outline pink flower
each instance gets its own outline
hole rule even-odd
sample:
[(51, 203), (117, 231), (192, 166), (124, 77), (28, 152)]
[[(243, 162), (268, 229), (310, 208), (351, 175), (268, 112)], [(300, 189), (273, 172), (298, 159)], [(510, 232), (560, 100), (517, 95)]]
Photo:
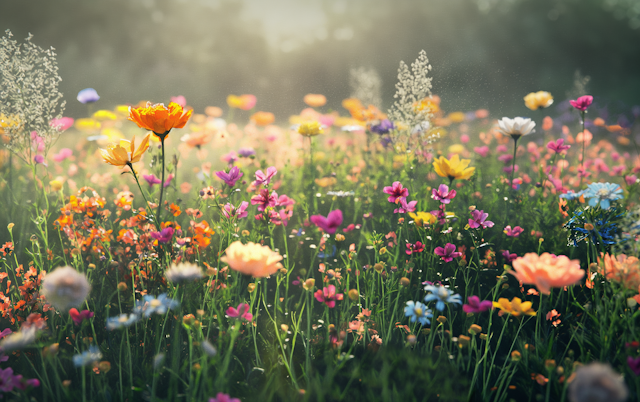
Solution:
[(434, 250), (435, 254), (441, 257), (444, 262), (449, 262), (456, 258), (462, 256), (462, 253), (456, 251), (456, 245), (449, 243), (447, 243), (444, 248), (438, 247)]
[(59, 153), (54, 155), (52, 157), (54, 161), (59, 163), (63, 161), (73, 155), (73, 153), (71, 149), (67, 148), (64, 148), (60, 149)]
[(169, 174), (167, 178), (164, 183), (163, 187), (165, 187), (165, 188), (169, 186), (173, 178), (175, 177), (174, 174)]
[(173, 102), (183, 107), (183, 108), (186, 107), (187, 103), (186, 99), (183, 95), (179, 95), (177, 96), (171, 97), (171, 102)]
[(251, 205), (258, 205), (258, 211), (264, 211), (268, 207), (275, 207), (277, 203), (278, 197), (277, 193), (275, 191), (270, 194), (268, 188), (263, 188), (260, 192), (260, 194), (256, 195), (251, 198)]
[(169, 226), (163, 229), (159, 232), (152, 232), (151, 235), (152, 238), (158, 241), (158, 243), (165, 244), (170, 242), (173, 237), (174, 233), (174, 228)]
[(227, 172), (221, 171), (216, 172), (217, 177), (223, 180), (229, 187), (233, 187), (240, 178), (242, 178), (243, 174), (236, 165)]
[(424, 245), (419, 241), (418, 240), (415, 244), (407, 243), (406, 246), (407, 249), (406, 252), (407, 255), (411, 255), (412, 253), (416, 253), (424, 251)]
[(560, 153), (569, 149), (571, 145), (563, 145), (564, 141), (564, 139), (559, 139), (556, 141), (551, 141), (547, 144), (547, 148), (559, 154)]
[(481, 313), (487, 311), (491, 309), (493, 304), (490, 300), (480, 301), (479, 296), (468, 296), (468, 304), (463, 304), (463, 311), (466, 313)]
[(244, 201), (236, 208), (233, 204), (228, 203), (224, 206), (222, 212), (225, 217), (229, 219), (234, 217), (240, 219), (245, 217), (249, 214), (246, 210), (249, 204), (248, 202)]
[(408, 203), (407, 203), (405, 198), (399, 198), (396, 200), (396, 204), (401, 204), (400, 208), (398, 208), (394, 209), (394, 213), (401, 213), (414, 212), (416, 209), (417, 201), (412, 201)]
[(638, 179), (636, 175), (627, 175), (626, 177), (625, 175), (625, 180), (626, 184), (630, 186), (636, 183)]
[(334, 234), (343, 221), (343, 215), (340, 209), (329, 212), (326, 218), (320, 215), (314, 215), (310, 217), (311, 222), (327, 233), (330, 234)]
[(396, 203), (396, 200), (400, 198), (406, 198), (409, 194), (408, 189), (403, 187), (399, 181), (397, 181), (392, 184), (392, 186), (388, 186), (384, 187), (383, 192), (390, 195), (387, 200), (392, 203)]
[(295, 200), (292, 199), (287, 196), (288, 195), (283, 194), (279, 196), (277, 203), (278, 206), (288, 206), (293, 205), (295, 204)]
[(231, 398), (230, 395), (221, 392), (217, 394), (215, 398), (210, 398), (208, 402), (241, 402), (241, 400), (237, 398)]
[(76, 326), (77, 325), (81, 325), (83, 321), (92, 318), (94, 315), (94, 313), (88, 310), (83, 310), (82, 312), (78, 312), (77, 308), (73, 308), (69, 310), (69, 314)]
[(222, 158), (222, 160), (226, 162), (230, 165), (232, 165), (238, 158), (238, 154), (234, 151), (230, 151), (229, 153), (225, 154)]
[(432, 188), (432, 198), (444, 204), (449, 204), (451, 199), (453, 199), (456, 195), (456, 191), (452, 189), (451, 191), (448, 186), (442, 183), (437, 190)]
[(153, 174), (149, 175), (143, 175), (143, 179), (148, 183), (150, 187), (153, 187), (153, 185), (162, 183), (160, 182), (162, 181)]
[(52, 119), (49, 123), (51, 127), (57, 127), (58, 131), (62, 132), (66, 130), (71, 127), (74, 123), (74, 119), (70, 117), (61, 117), (63, 118), (56, 119)]
[(324, 287), (321, 291), (319, 288), (314, 294), (316, 300), (320, 302), (324, 302), (329, 308), (335, 308), (335, 300), (343, 300), (343, 294), (336, 294), (336, 289), (334, 285), (329, 285), (328, 287)]
[(226, 315), (232, 318), (241, 318), (247, 321), (252, 321), (253, 315), (249, 312), (250, 308), (249, 304), (244, 303), (240, 303), (237, 308), (237, 309), (233, 307), (229, 307), (226, 311)]
[(517, 254), (513, 253), (510, 253), (509, 250), (503, 250), (502, 252), (502, 256), (505, 261), (506, 264), (510, 263), (517, 258), (518, 258)]
[(522, 232), (523, 234), (524, 230), (522, 227), (518, 226), (517, 226), (512, 229), (510, 225), (506, 227), (505, 228), (503, 232), (509, 237), (518, 237)]
[(587, 95), (579, 97), (577, 100), (570, 100), (570, 104), (575, 108), (583, 112), (592, 104), (593, 100), (593, 96)]
[(488, 213), (486, 213), (482, 210), (473, 210), (471, 213), (473, 219), (469, 219), (469, 224), (470, 228), (480, 228), (484, 229), (488, 227), (493, 227), (494, 223), (490, 221), (486, 221), (487, 217), (488, 217)]
[(258, 170), (255, 174), (256, 180), (254, 183), (255, 186), (261, 185), (259, 184), (269, 185), (271, 179), (277, 172), (276, 168), (272, 166), (272, 167), (267, 168), (266, 174), (261, 171), (263, 170)]

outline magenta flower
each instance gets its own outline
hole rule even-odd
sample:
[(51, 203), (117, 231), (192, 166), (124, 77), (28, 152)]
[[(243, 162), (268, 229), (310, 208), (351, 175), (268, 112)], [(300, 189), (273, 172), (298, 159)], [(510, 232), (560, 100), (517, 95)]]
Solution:
[(260, 184), (269, 185), (270, 181), (277, 172), (276, 168), (272, 166), (272, 167), (267, 168), (266, 174), (261, 171), (263, 170), (258, 170), (255, 174), (256, 180), (254, 183), (255, 186), (259, 186)]
[(253, 315), (249, 312), (250, 308), (249, 304), (244, 303), (240, 303), (237, 308), (229, 307), (226, 311), (226, 315), (232, 318), (239, 318), (243, 319), (247, 321), (252, 321)]
[(482, 157), (485, 158), (489, 153), (489, 147), (485, 145), (485, 146), (478, 147), (474, 147), (474, 151)]
[(174, 228), (172, 227), (168, 227), (163, 229), (159, 232), (152, 232), (151, 235), (152, 238), (158, 241), (158, 243), (165, 244), (170, 242), (174, 234)]
[(173, 178), (175, 177), (174, 174), (169, 174), (167, 178), (164, 183), (163, 187), (165, 188), (169, 186)]
[(38, 387), (40, 383), (38, 379), (23, 379), (23, 375), (14, 375), (11, 367), (4, 369), (5, 370), (0, 369), (0, 391), (6, 393), (10, 393), (16, 388), (22, 390), (26, 390), (30, 386), (34, 387)]
[(226, 162), (230, 165), (232, 165), (238, 158), (238, 156), (236, 152), (234, 151), (230, 151), (229, 153), (224, 155), (222, 158), (222, 160)]
[(36, 162), (36, 164), (41, 164), (45, 166), (48, 166), (48, 164), (47, 164), (44, 156), (40, 154), (37, 154), (34, 158), (34, 162)]
[(230, 187), (234, 186), (238, 180), (243, 177), (243, 174), (236, 165), (230, 169), (228, 173), (224, 171), (219, 171), (215, 174), (226, 183)]
[(510, 225), (508, 225), (504, 230), (503, 232), (509, 237), (518, 237), (521, 233), (525, 232), (523, 228), (519, 226), (517, 226), (512, 229)]
[(72, 156), (73, 154), (72, 150), (68, 148), (61, 148), (58, 154), (54, 154), (52, 158), (53, 158), (54, 161), (59, 163)]
[(244, 201), (236, 208), (233, 204), (228, 203), (224, 206), (222, 212), (225, 217), (229, 219), (234, 217), (240, 219), (245, 217), (249, 214), (246, 210), (249, 204), (248, 202)]
[(587, 95), (579, 97), (577, 100), (571, 100), (569, 101), (570, 103), (574, 108), (583, 112), (592, 104), (593, 100), (593, 96)]
[(231, 398), (230, 395), (221, 392), (217, 394), (215, 398), (210, 398), (208, 402), (241, 402), (241, 400), (237, 398)]
[(490, 300), (480, 301), (479, 296), (468, 296), (468, 304), (463, 304), (463, 311), (466, 313), (481, 313), (487, 311), (491, 309), (493, 304)]
[(326, 218), (320, 215), (314, 215), (310, 217), (311, 222), (324, 231), (329, 234), (334, 234), (343, 221), (343, 215), (341, 210), (338, 209), (330, 212), (329, 213)]
[(547, 144), (547, 148), (559, 154), (560, 153), (567, 150), (572, 146), (568, 145), (563, 145), (564, 141), (564, 139), (559, 139), (554, 142), (555, 141), (551, 141)]
[(84, 310), (80, 312), (75, 308), (73, 308), (69, 310), (69, 314), (73, 321), (75, 325), (81, 325), (83, 321), (92, 318), (94, 315), (94, 313), (88, 310)]
[(400, 213), (415, 212), (417, 203), (417, 201), (412, 201), (408, 203), (407, 203), (405, 198), (399, 198), (396, 200), (396, 204), (400, 204), (400, 208), (398, 208), (394, 209), (394, 213)]
[(630, 186), (636, 183), (638, 179), (636, 175), (628, 175), (624, 177), (626, 184)]
[(71, 127), (74, 123), (74, 119), (70, 117), (62, 117), (58, 119), (52, 119), (49, 123), (51, 127), (55, 127), (58, 131), (62, 132), (66, 130)]
[(629, 368), (633, 371), (636, 376), (640, 375), (640, 356), (634, 358), (628, 355), (627, 360), (627, 361)]
[(287, 196), (288, 195), (283, 194), (281, 195), (280, 195), (277, 202), (277, 206), (286, 206), (293, 205), (295, 204), (295, 200), (292, 199)]
[(6, 328), (0, 332), (0, 339), (1, 339), (9, 335), (14, 332), (9, 328)]
[(324, 287), (322, 290), (318, 289), (314, 294), (316, 300), (320, 302), (324, 302), (329, 308), (334, 308), (336, 300), (343, 300), (343, 294), (336, 294), (336, 289), (334, 285), (329, 285), (328, 287)]
[(392, 203), (396, 203), (397, 198), (404, 198), (408, 197), (409, 193), (408, 189), (403, 187), (399, 181), (394, 181), (392, 186), (388, 186), (384, 187), (383, 192), (390, 195), (387, 200)]
[(505, 261), (506, 264), (510, 263), (517, 258), (518, 258), (517, 254), (513, 253), (510, 253), (509, 250), (503, 250), (502, 252), (502, 256)]
[(452, 189), (450, 190), (448, 186), (442, 183), (437, 190), (432, 188), (432, 198), (444, 204), (449, 204), (452, 199), (456, 196), (456, 191)]
[(258, 205), (258, 211), (264, 211), (268, 207), (275, 207), (277, 203), (278, 197), (277, 193), (275, 191), (270, 193), (267, 188), (263, 188), (258, 195), (253, 196), (251, 199), (251, 205)]
[(473, 210), (471, 213), (473, 219), (469, 219), (469, 224), (470, 228), (480, 228), (484, 229), (488, 227), (493, 227), (494, 223), (486, 220), (488, 216), (488, 213), (486, 213), (482, 210)]
[(434, 250), (435, 254), (441, 257), (444, 262), (449, 262), (456, 258), (462, 256), (462, 253), (456, 251), (456, 245), (449, 243), (447, 243), (444, 248), (438, 247)]
[(152, 187), (156, 184), (160, 184), (161, 183), (161, 179), (157, 178), (154, 174), (149, 174), (151, 175), (144, 175), (142, 176), (144, 180), (148, 183), (150, 187)]
[(406, 246), (407, 249), (406, 252), (407, 255), (411, 255), (412, 253), (416, 253), (423, 252), (424, 250), (424, 245), (419, 241), (418, 240), (415, 244), (407, 243)]
[(504, 154), (497, 157), (497, 158), (499, 161), (504, 163), (507, 164), (511, 162), (513, 158), (513, 155), (509, 154)]

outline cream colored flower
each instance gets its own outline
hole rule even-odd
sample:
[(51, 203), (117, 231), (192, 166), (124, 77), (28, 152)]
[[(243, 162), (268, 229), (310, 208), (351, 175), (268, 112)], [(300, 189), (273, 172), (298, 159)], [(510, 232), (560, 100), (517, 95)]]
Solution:
[(173, 263), (165, 272), (165, 275), (168, 281), (175, 283), (195, 281), (203, 277), (203, 273), (201, 268), (195, 264), (189, 263), (181, 263), (177, 264)]
[(265, 277), (273, 274), (283, 267), (280, 261), (284, 258), (277, 253), (272, 251), (268, 246), (264, 246), (250, 242), (246, 245), (241, 243), (240, 241), (236, 241), (227, 248), (225, 256), (221, 257), (221, 261), (227, 263), (232, 269), (254, 277)]
[(73, 267), (65, 266), (54, 270), (46, 275), (42, 283), (42, 291), (48, 302), (52, 304), (56, 309), (65, 311), (71, 308), (80, 306), (81, 303), (84, 302), (90, 291), (91, 287), (85, 275), (76, 271)]

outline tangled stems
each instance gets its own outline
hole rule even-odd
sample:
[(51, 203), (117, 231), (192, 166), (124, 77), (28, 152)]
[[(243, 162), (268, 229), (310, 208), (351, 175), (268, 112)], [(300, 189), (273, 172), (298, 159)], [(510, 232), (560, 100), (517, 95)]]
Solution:
[[(127, 163), (131, 171), (143, 197), (144, 198), (146, 207), (150, 214), (152, 213), (151, 209), (150, 209), (148, 201), (140, 185), (140, 183), (131, 163)], [(154, 223), (156, 227), (157, 230), (160, 230), (160, 224), (158, 220), (156, 219)], [(163, 170), (163, 176), (164, 174), (164, 168)]]

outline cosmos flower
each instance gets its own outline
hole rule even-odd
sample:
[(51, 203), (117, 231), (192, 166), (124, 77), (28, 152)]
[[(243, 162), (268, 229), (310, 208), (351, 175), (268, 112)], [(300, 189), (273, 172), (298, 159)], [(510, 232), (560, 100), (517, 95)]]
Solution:
[(420, 302), (407, 301), (404, 311), (406, 317), (410, 317), (410, 322), (413, 323), (417, 321), (423, 326), (430, 324), (430, 318), (432, 318), (432, 313), (430, 309), (428, 309), (426, 305)]
[(488, 227), (493, 227), (494, 223), (486, 220), (488, 216), (488, 213), (486, 213), (482, 210), (476, 210), (471, 211), (472, 218), (468, 222), (470, 228), (480, 228), (484, 229)]
[(425, 296), (424, 301), (427, 303), (431, 301), (436, 301), (436, 309), (439, 311), (443, 311), (446, 303), (458, 304), (462, 304), (461, 296), (458, 294), (453, 294), (453, 291), (443, 286), (430, 285), (426, 285), (424, 289), (430, 293)]
[(192, 282), (203, 277), (203, 273), (201, 268), (197, 265), (187, 262), (183, 262), (178, 264), (174, 263), (165, 271), (165, 276), (168, 281), (175, 283), (188, 282)]
[(475, 167), (468, 167), (470, 160), (466, 159), (460, 159), (458, 154), (454, 154), (449, 161), (443, 155), (432, 163), (436, 173), (437, 174), (442, 177), (452, 180), (456, 179), (463, 180), (467, 180), (475, 173)]
[(559, 139), (555, 141), (551, 141), (547, 144), (547, 148), (559, 154), (564, 151), (568, 150), (571, 146), (569, 145), (563, 145), (564, 141), (564, 139)]
[(498, 131), (506, 135), (511, 136), (514, 140), (518, 139), (522, 136), (528, 135), (534, 132), (535, 124), (531, 119), (527, 118), (517, 117), (513, 119), (505, 117), (498, 121)]
[(274, 208), (277, 204), (278, 198), (277, 192), (270, 192), (268, 188), (261, 189), (259, 194), (255, 195), (251, 198), (251, 205), (258, 205), (257, 209), (261, 212), (265, 210), (266, 208), (270, 207)]
[(237, 308), (229, 307), (226, 311), (226, 315), (232, 318), (239, 318), (243, 319), (247, 321), (252, 321), (253, 316), (250, 312), (250, 308), (249, 304), (244, 303), (240, 303)]
[(569, 101), (572, 107), (583, 112), (592, 104), (593, 100), (593, 96), (587, 95), (579, 97), (575, 100), (571, 100)]
[(404, 198), (408, 197), (409, 193), (408, 189), (403, 187), (399, 181), (395, 181), (391, 186), (387, 186), (383, 188), (383, 192), (390, 195), (387, 200), (391, 203), (396, 203), (397, 198)]
[(523, 228), (519, 226), (517, 226), (512, 229), (510, 225), (509, 225), (502, 231), (509, 237), (518, 237), (521, 233), (525, 232)]
[(456, 196), (456, 191), (452, 189), (450, 190), (446, 184), (442, 184), (436, 189), (432, 189), (432, 198), (444, 204), (449, 204), (452, 199)]
[(94, 316), (94, 313), (88, 310), (84, 310), (80, 312), (75, 308), (71, 308), (69, 311), (69, 315), (70, 315), (75, 325), (81, 325), (84, 320), (88, 320)]
[(417, 201), (413, 201), (407, 202), (405, 198), (398, 198), (395, 203), (400, 205), (400, 207), (393, 210), (394, 213), (400, 213), (415, 212), (417, 203)]
[(580, 264), (578, 260), (571, 260), (565, 256), (557, 256), (548, 253), (544, 253), (539, 256), (535, 253), (528, 253), (521, 257), (517, 258), (512, 263), (514, 269), (507, 272), (516, 277), (521, 283), (535, 285), (540, 292), (549, 295), (551, 287), (563, 287), (572, 285), (576, 283), (584, 277), (585, 271), (580, 268)]
[(160, 184), (161, 183), (161, 179), (157, 178), (154, 174), (149, 174), (151, 175), (144, 175), (142, 176), (144, 180), (148, 183), (150, 187), (152, 187), (156, 184)]
[(284, 257), (271, 250), (268, 246), (264, 246), (250, 242), (245, 245), (239, 241), (235, 241), (226, 249), (225, 254), (220, 260), (226, 263), (234, 270), (254, 277), (265, 277), (273, 274), (283, 267), (280, 262)]
[(525, 105), (528, 108), (532, 110), (536, 110), (540, 108), (546, 108), (550, 106), (553, 102), (553, 97), (549, 92), (543, 91), (539, 91), (534, 93), (530, 93), (524, 97)]
[(245, 217), (249, 214), (246, 210), (249, 204), (248, 202), (242, 201), (240, 205), (236, 208), (233, 204), (228, 203), (223, 207), (222, 212), (225, 217), (229, 219), (234, 217), (240, 219)]
[(341, 210), (337, 209), (330, 212), (326, 217), (319, 215), (314, 215), (310, 217), (310, 221), (324, 231), (329, 234), (334, 234), (343, 221), (343, 215)]
[(623, 198), (623, 190), (618, 184), (610, 183), (591, 183), (583, 193), (585, 199), (589, 199), (589, 205), (594, 207), (599, 205), (602, 209), (609, 209), (611, 205), (611, 202)]
[(174, 102), (170, 102), (167, 108), (163, 103), (156, 104), (152, 104), (148, 102), (146, 107), (134, 108), (130, 107), (128, 120), (135, 122), (141, 128), (151, 131), (163, 140), (173, 128), (183, 128), (191, 116), (193, 110), (184, 111), (183, 107)]
[(216, 176), (223, 180), (229, 187), (233, 187), (236, 183), (236, 182), (242, 178), (244, 174), (241, 172), (237, 166), (233, 166), (228, 172), (220, 171), (216, 172)]
[(95, 89), (91, 88), (87, 88), (80, 91), (79, 92), (77, 96), (77, 100), (81, 103), (85, 104), (89, 103), (93, 103), (99, 100), (101, 98), (100, 97)]
[(320, 302), (324, 302), (329, 308), (334, 308), (336, 300), (343, 300), (343, 294), (336, 294), (336, 289), (334, 285), (330, 285), (321, 289), (323, 290), (318, 289), (314, 294), (315, 299)]
[(175, 230), (173, 227), (170, 226), (163, 229), (159, 232), (153, 232), (150, 234), (152, 238), (158, 241), (158, 243), (163, 244), (169, 243), (172, 240)]
[(463, 311), (466, 313), (481, 313), (487, 311), (491, 309), (493, 304), (490, 300), (480, 301), (479, 296), (468, 296), (468, 304), (463, 304)]
[(256, 171), (255, 175), (256, 179), (254, 183), (255, 186), (258, 186), (262, 184), (265, 185), (269, 185), (271, 180), (275, 175), (277, 173), (277, 169), (273, 166), (267, 168), (265, 173), (261, 170)]
[(456, 258), (461, 257), (463, 253), (455, 251), (457, 247), (452, 243), (447, 243), (444, 248), (440, 247), (436, 247), (434, 251), (435, 254), (441, 257), (444, 262), (449, 262)]
[(52, 304), (56, 309), (66, 311), (71, 308), (78, 306), (85, 301), (91, 289), (91, 287), (85, 275), (76, 271), (73, 267), (65, 266), (56, 269), (46, 275), (42, 283), (42, 291), (48, 302)]
[(143, 139), (139, 147), (136, 150), (135, 143), (135, 137), (133, 137), (132, 141), (122, 140), (117, 144), (112, 144), (107, 147), (107, 149), (100, 149), (101, 154), (106, 163), (122, 168), (132, 164), (138, 162), (149, 147), (150, 134), (147, 134)]

